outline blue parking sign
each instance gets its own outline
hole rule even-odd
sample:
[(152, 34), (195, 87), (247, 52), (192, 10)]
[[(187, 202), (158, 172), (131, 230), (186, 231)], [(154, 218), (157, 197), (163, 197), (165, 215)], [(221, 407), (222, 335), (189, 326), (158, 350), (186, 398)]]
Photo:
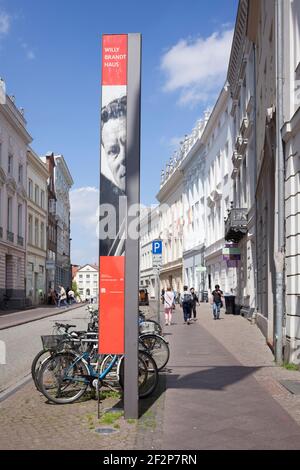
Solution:
[(162, 240), (154, 240), (152, 243), (152, 253), (155, 254), (162, 254)]

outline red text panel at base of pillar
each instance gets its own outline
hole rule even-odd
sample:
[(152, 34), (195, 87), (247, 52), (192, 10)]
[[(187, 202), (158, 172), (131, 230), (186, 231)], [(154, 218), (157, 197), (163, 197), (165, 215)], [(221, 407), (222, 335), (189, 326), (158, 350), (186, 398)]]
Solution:
[(124, 354), (124, 304), (125, 300), (124, 295), (125, 281), (124, 283), (125, 273), (125, 256), (100, 256), (99, 307), (99, 354)]

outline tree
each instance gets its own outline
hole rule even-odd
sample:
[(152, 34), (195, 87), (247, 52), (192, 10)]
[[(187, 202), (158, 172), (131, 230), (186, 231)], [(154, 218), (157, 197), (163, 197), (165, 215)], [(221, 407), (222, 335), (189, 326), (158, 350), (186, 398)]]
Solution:
[(73, 280), (72, 283), (72, 289), (75, 295), (75, 299), (78, 295), (79, 296), (78, 288), (77, 284), (75, 280)]

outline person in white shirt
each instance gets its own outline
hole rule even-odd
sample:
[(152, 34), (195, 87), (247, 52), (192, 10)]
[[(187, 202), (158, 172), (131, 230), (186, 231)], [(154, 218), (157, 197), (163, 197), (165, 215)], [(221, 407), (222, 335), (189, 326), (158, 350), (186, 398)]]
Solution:
[(164, 303), (165, 321), (165, 325), (171, 325), (172, 316), (172, 312), (174, 303), (174, 293), (175, 292), (171, 291), (171, 287), (168, 287), (166, 292), (164, 294)]

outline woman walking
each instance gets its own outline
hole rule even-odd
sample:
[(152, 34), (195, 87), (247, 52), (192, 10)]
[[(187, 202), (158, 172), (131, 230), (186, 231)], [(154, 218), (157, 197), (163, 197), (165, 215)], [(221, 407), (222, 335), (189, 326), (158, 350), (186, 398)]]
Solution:
[(172, 316), (172, 312), (174, 303), (174, 293), (175, 292), (171, 291), (171, 287), (168, 287), (166, 292), (164, 294), (164, 303), (165, 321), (165, 325), (171, 325)]

